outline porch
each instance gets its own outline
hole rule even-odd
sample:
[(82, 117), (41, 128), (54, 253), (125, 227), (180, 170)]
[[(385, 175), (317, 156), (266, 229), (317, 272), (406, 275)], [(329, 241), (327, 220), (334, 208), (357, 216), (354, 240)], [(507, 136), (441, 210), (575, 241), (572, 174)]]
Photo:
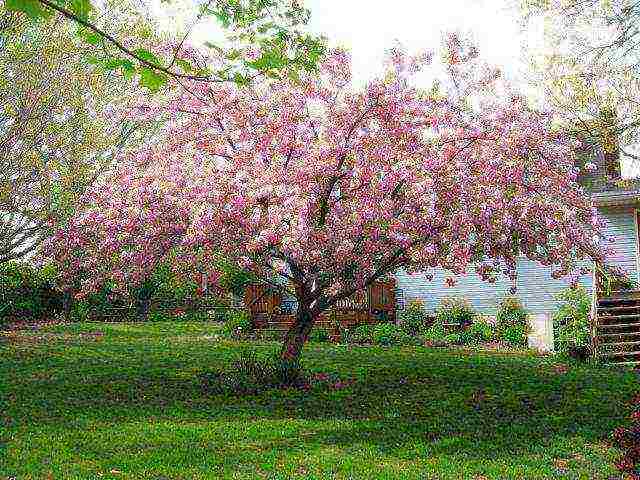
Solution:
[(592, 351), (595, 358), (608, 364), (640, 365), (640, 290), (637, 289), (637, 285), (621, 282), (608, 283), (596, 273), (593, 292), (591, 333), (592, 343)]
[[(349, 328), (359, 325), (386, 322), (395, 322), (396, 299), (395, 292), (396, 284), (395, 280), (375, 282), (364, 290), (360, 290), (350, 297), (342, 300), (329, 310), (320, 315), (316, 321), (315, 325), (325, 328), (333, 334), (337, 334), (335, 326), (339, 325), (344, 328)], [(251, 285), (245, 290), (244, 303), (249, 312), (253, 326), (257, 329), (265, 329), (286, 330), (294, 323), (297, 306), (295, 300), (287, 298), (278, 289), (264, 285)]]

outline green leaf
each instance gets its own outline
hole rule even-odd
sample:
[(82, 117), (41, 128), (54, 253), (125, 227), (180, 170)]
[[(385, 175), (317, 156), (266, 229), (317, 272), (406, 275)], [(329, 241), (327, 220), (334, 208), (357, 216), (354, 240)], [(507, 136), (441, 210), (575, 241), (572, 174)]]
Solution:
[(11, 11), (20, 12), (24, 13), (32, 19), (44, 18), (50, 15), (51, 13), (43, 8), (41, 4), (36, 0), (5, 0), (5, 7), (7, 11)]
[(133, 63), (127, 60), (124, 60), (121, 66), (122, 71), (123, 75), (126, 80), (131, 80), (134, 75), (136, 71), (135, 67)]
[(182, 59), (177, 58), (175, 62), (177, 65), (181, 67), (184, 72), (191, 72), (193, 69), (191, 63), (183, 59)]
[(236, 49), (233, 49), (229, 51), (229, 52), (226, 56), (227, 59), (230, 60), (234, 60), (238, 59), (241, 55), (241, 54), (240, 50)]
[(91, 30), (84, 28), (79, 28), (77, 33), (80, 38), (86, 43), (91, 45), (95, 45), (99, 43), (102, 38), (99, 34)]
[(98, 65), (102, 62), (94, 55), (87, 55), (86, 58), (87, 63), (93, 65)]
[(213, 10), (212, 12), (225, 29), (229, 27), (230, 25), (230, 18), (227, 12), (226, 12), (222, 10)]
[(91, 4), (90, 0), (71, 0), (71, 10), (80, 18), (85, 20), (88, 18), (90, 11), (94, 8)]
[(288, 77), (296, 84), (300, 84), (301, 83), (301, 79), (297, 70), (295, 69), (289, 69), (288, 73)]
[(163, 73), (159, 72), (147, 67), (144, 67), (139, 70), (140, 78), (140, 85), (149, 89), (153, 93), (157, 92), (162, 86), (166, 84), (167, 80), (167, 76)]
[(239, 73), (236, 73), (233, 78), (233, 81), (239, 86), (246, 86), (250, 84), (250, 82), (249, 78)]
[(115, 57), (106, 59), (103, 63), (103, 68), (106, 70), (114, 70), (120, 68), (124, 71), (123, 72), (129, 71), (134, 74), (135, 70), (135, 65), (129, 60)]
[(195, 76), (202, 77), (207, 77), (211, 76), (211, 70), (205, 67), (206, 68), (201, 68), (195, 71), (194, 74)]
[(137, 57), (146, 61), (154, 65), (161, 66), (161, 63), (157, 56), (145, 49), (138, 49), (134, 51), (134, 53)]

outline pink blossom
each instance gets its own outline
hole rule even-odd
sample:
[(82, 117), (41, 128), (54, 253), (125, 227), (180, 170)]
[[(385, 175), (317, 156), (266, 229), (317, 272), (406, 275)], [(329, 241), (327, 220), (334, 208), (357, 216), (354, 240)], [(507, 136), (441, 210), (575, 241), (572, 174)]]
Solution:
[[(264, 280), (283, 275), (302, 306), (316, 315), (359, 288), (402, 268), (412, 273), (442, 268), (459, 275), (474, 265), (480, 278), (490, 281), (496, 271), (515, 276), (516, 259), (521, 255), (554, 268), (554, 276), (565, 276), (578, 269), (577, 257), (603, 261), (602, 223), (576, 180), (572, 141), (550, 128), (553, 112), (533, 111), (510, 86), (507, 95), (498, 95), (496, 70), (482, 62), (475, 47), (454, 34), (446, 38), (444, 49), (448, 60), (445, 83), (459, 88), (431, 96), (411, 86), (411, 77), (428, 58), (411, 59), (399, 47), (392, 52), (393, 79), (374, 79), (362, 89), (350, 88), (350, 56), (341, 50), (330, 52), (318, 73), (304, 74), (299, 82), (265, 80), (249, 90), (227, 84), (193, 83), (167, 102), (159, 100), (142, 102), (140, 118), (171, 112), (196, 112), (173, 117), (161, 142), (119, 159), (120, 169), (86, 197), (91, 199), (87, 211), (80, 211), (45, 250), (58, 263), (70, 287), (86, 275), (96, 279), (83, 287), (94, 290), (111, 277), (121, 283), (143, 281), (161, 261), (183, 275), (213, 275), (218, 257), (224, 257)], [(211, 100), (201, 102), (193, 93)]]

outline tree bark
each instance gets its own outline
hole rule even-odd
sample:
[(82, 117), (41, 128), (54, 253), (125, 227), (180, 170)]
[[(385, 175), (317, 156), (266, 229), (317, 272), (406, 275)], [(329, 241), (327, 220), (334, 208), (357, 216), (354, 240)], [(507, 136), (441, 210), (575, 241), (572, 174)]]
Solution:
[(141, 319), (145, 320), (149, 314), (154, 287), (151, 281), (146, 280), (139, 289), (136, 300), (136, 315)]
[(283, 343), (280, 355), (280, 360), (291, 362), (299, 359), (305, 344), (312, 329), (315, 319), (312, 315), (308, 307), (299, 303), (295, 321), (286, 334)]

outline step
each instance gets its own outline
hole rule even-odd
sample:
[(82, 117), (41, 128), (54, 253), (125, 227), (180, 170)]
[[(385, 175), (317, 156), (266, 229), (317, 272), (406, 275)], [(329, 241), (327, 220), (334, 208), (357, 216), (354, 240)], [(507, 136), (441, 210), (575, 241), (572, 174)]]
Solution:
[(640, 314), (632, 314), (630, 315), (598, 315), (598, 318), (607, 319), (607, 320), (616, 319), (620, 319), (624, 320), (629, 319), (629, 320), (634, 319), (640, 319)]
[(626, 332), (599, 334), (595, 337), (599, 339), (613, 337), (630, 336), (640, 336), (640, 331), (636, 331), (638, 332)]
[(608, 306), (598, 307), (597, 310), (598, 313), (605, 312), (630, 311), (628, 310), (640, 310), (640, 305), (629, 305), (625, 306)]
[(620, 324), (599, 324), (598, 323), (597, 328), (623, 328), (636, 327), (640, 327), (640, 323), (622, 323)]
[(597, 355), (600, 356), (640, 356), (640, 350), (638, 351), (632, 351), (626, 352), (628, 351), (607, 352), (598, 352)]
[(640, 298), (602, 298), (597, 300), (597, 306), (631, 306), (636, 305), (640, 302)]
[(605, 300), (616, 300), (621, 299), (625, 300), (634, 299), (640, 298), (640, 291), (631, 289), (632, 290), (612, 290), (609, 295), (600, 297), (600, 299)]
[(640, 345), (640, 341), (630, 341), (628, 342), (600, 342), (599, 345), (613, 346), (632, 345)]
[(630, 361), (610, 362), (606, 362), (603, 364), (612, 366), (625, 365), (630, 365), (628, 366), (635, 365), (640, 366), (640, 360), (634, 360)]

